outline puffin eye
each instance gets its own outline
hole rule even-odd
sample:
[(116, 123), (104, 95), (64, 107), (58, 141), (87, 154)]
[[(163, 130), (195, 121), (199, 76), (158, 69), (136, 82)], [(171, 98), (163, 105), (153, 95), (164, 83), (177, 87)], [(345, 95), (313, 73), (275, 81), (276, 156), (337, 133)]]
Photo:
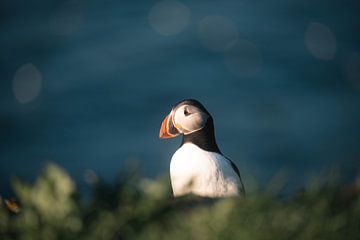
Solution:
[(188, 108), (184, 108), (184, 115), (186, 116), (190, 115), (190, 112), (186, 109)]

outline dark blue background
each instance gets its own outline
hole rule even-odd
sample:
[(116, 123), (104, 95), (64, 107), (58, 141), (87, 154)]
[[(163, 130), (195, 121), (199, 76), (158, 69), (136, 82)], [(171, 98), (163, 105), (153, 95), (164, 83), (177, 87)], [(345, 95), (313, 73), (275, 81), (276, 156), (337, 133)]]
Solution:
[[(358, 70), (360, 47), (360, 1), (263, 1), (259, 0), (229, 1), (181, 1), (192, 14), (188, 23), (178, 34), (164, 35), (156, 31), (149, 22), (149, 13), (158, 1), (59, 1), (39, 0), (27, 1), (1, 0), (0, 5), (0, 97), (0, 193), (9, 191), (10, 175), (32, 180), (46, 161), (53, 161), (67, 169), (80, 185), (84, 184), (83, 175), (85, 169), (92, 169), (110, 182), (126, 162), (138, 161), (145, 176), (152, 177), (167, 174), (171, 156), (179, 144), (180, 138), (164, 141), (158, 138), (159, 125), (173, 104), (184, 98), (196, 98), (204, 104), (214, 117), (218, 142), (222, 151), (239, 165), (246, 185), (254, 178), (265, 185), (279, 171), (286, 171), (290, 189), (295, 189), (304, 184), (308, 176), (333, 167), (349, 180), (358, 173), (360, 156), (360, 79)], [(228, 69), (225, 63), (226, 53), (212, 51), (202, 44), (198, 31), (200, 20), (213, 15), (220, 15), (231, 20), (238, 30), (238, 38), (251, 42), (261, 54), (258, 71), (248, 75), (236, 74)], [(14, 95), (13, 84), (16, 73), (23, 65), (30, 63), (41, 73), (41, 91), (34, 99), (26, 103), (18, 102)], [(326, 59), (314, 55), (306, 45), (306, 33), (312, 23), (320, 23), (333, 34), (336, 46), (334, 54)], [(242, 59), (247, 62), (247, 55)]]

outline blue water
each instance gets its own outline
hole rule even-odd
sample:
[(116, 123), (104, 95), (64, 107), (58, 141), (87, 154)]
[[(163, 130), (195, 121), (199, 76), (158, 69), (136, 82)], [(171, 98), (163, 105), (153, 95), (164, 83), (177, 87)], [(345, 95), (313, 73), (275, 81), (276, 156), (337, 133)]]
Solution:
[[(359, 172), (360, 144), (360, 78), (356, 69), (349, 72), (349, 59), (360, 52), (360, 5), (358, 1), (290, 1), (181, 1), (192, 13), (188, 23), (179, 33), (168, 36), (158, 32), (149, 24), (148, 14), (157, 1), (72, 1), (65, 3), (61, 1), (19, 1), (1, 0), (0, 5), (0, 71), (1, 75), (0, 134), (0, 192), (8, 192), (10, 176), (17, 176), (31, 181), (47, 161), (53, 161), (67, 169), (80, 185), (84, 184), (84, 169), (92, 169), (111, 182), (127, 162), (138, 162), (144, 175), (153, 178), (167, 174), (171, 156), (178, 146), (181, 139), (160, 140), (158, 136), (159, 126), (173, 104), (184, 98), (196, 98), (205, 105), (214, 117), (218, 143), (222, 151), (238, 165), (245, 181), (254, 178), (265, 185), (280, 171), (286, 172), (289, 189), (296, 189), (303, 185), (310, 174), (317, 174), (325, 169), (334, 168), (349, 180)], [(212, 51), (202, 44), (197, 33), (199, 24), (203, 17), (221, 15), (231, 20), (238, 29), (238, 37), (252, 43), (261, 54), (258, 70), (249, 75), (240, 75), (229, 70), (224, 62), (225, 53)], [(14, 97), (13, 82), (16, 71), (27, 62), (33, 64), (41, 74), (42, 82), (40, 94), (28, 103), (21, 103)], [(313, 54), (306, 44), (305, 33), (311, 23), (320, 23), (330, 29), (336, 41), (334, 55), (328, 59), (322, 59)], [(360, 66), (356, 57), (351, 66)]]

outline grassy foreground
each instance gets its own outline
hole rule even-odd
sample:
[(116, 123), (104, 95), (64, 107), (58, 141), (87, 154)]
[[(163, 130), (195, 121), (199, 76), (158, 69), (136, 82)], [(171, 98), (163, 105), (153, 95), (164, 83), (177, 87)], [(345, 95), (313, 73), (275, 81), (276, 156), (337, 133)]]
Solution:
[(94, 192), (92, 198), (85, 201), (80, 198), (73, 181), (64, 170), (50, 163), (43, 171), (34, 184), (30, 185), (18, 180), (13, 181), (13, 185), (20, 208), (19, 212), (15, 207), (9, 209), (4, 199), (0, 200), (0, 239), (4, 240), (9, 239), (49, 240), (56, 239), (105, 239), (244, 239), (359, 239), (360, 233), (360, 210), (359, 183), (348, 193), (334, 187), (310, 188), (286, 200), (274, 197), (270, 194), (257, 193), (249, 194), (245, 200), (236, 198), (213, 200), (188, 197), (174, 200), (170, 196), (169, 187), (165, 181), (142, 180), (134, 175), (125, 177), (114, 186), (106, 186), (97, 180), (95, 175), (89, 174), (88, 180), (93, 183)]

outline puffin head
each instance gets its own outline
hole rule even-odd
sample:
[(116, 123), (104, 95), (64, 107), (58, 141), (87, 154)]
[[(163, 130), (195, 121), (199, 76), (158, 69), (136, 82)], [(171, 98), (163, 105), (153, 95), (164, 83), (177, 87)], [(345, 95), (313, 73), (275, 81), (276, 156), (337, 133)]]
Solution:
[(187, 99), (178, 103), (173, 106), (171, 112), (166, 116), (161, 125), (159, 136), (161, 138), (171, 138), (176, 136), (182, 134), (186, 136), (199, 131), (204, 128), (209, 120), (212, 119), (209, 113), (199, 101), (192, 99)]

